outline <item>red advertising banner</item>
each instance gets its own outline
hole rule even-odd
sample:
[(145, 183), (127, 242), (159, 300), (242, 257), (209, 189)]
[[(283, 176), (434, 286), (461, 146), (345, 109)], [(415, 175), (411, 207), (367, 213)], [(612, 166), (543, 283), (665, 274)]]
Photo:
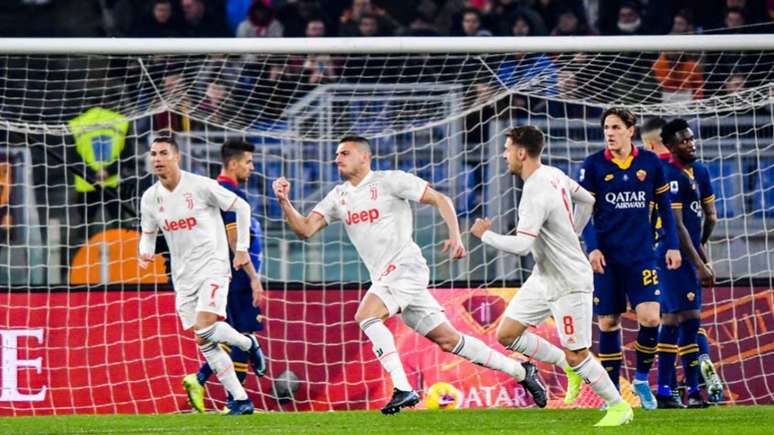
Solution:
[[(189, 410), (180, 382), (184, 375), (195, 372), (202, 360), (190, 333), (183, 331), (174, 309), (173, 292), (115, 292), (0, 293), (0, 415), (21, 415), (91, 413), (165, 413)], [(270, 360), (269, 375), (259, 381), (250, 375), (246, 385), (258, 408), (277, 410), (339, 410), (380, 408), (391, 395), (391, 383), (372, 353), (371, 347), (353, 319), (362, 291), (357, 290), (270, 291), (266, 310), (265, 330), (258, 337)], [(727, 401), (744, 404), (773, 403), (774, 380), (765, 369), (774, 365), (774, 294), (770, 288), (718, 288), (706, 294), (702, 322), (711, 340), (713, 358), (727, 386)], [(514, 380), (441, 351), (433, 343), (411, 331), (396, 318), (388, 321), (412, 384), (423, 391), (438, 382), (448, 382), (461, 391), (460, 407), (527, 407), (533, 404)], [(505, 308), (517, 289), (439, 289), (431, 291), (445, 308), (449, 321), (463, 333), (477, 336), (497, 350), (507, 352), (495, 340), (496, 327)], [(289, 370), (299, 379), (293, 401), (279, 403), (273, 396), (272, 379)], [(552, 406), (560, 406), (564, 379), (556, 368), (540, 365), (542, 376), (551, 389)], [(637, 322), (629, 315), (624, 320), (626, 348), (631, 349)], [(553, 323), (549, 319), (535, 331), (557, 344)], [(598, 406), (601, 402), (585, 387), (578, 405)], [(208, 390), (214, 400), (223, 400), (222, 389), (214, 377), (208, 384)], [(634, 367), (633, 351), (626, 353), (626, 366)]]

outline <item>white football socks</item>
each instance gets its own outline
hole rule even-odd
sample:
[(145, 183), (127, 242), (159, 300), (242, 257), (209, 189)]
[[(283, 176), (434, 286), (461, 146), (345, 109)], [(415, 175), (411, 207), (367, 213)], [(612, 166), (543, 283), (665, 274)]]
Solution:
[(360, 323), (361, 330), (366, 334), (373, 346), (373, 350), (375, 354), (384, 368), (391, 376), (394, 388), (403, 391), (411, 391), (413, 389), (409, 383), (396, 348), (393, 335), (380, 319), (376, 318), (369, 318)]
[(507, 346), (507, 349), (524, 354), (538, 361), (544, 362), (556, 365), (565, 370), (569, 366), (566, 360), (565, 353), (560, 349), (538, 335), (525, 331), (511, 345)]
[(235, 400), (247, 400), (247, 395), (242, 385), (239, 381), (235, 372), (233, 364), (228, 354), (216, 343), (209, 342), (198, 347), (211, 368), (222, 384)]
[(613, 406), (619, 403), (623, 400), (619, 392), (603, 367), (591, 354), (586, 359), (571, 369), (577, 374), (583, 378), (590, 386), (594, 392), (598, 395), (606, 402), (608, 406)]
[(524, 367), (519, 362), (504, 355), (491, 348), (477, 338), (470, 336), (460, 334), (460, 339), (452, 352), (478, 365), (503, 372), (521, 381), (525, 378), (526, 374)]
[(248, 337), (238, 332), (230, 325), (222, 321), (218, 321), (206, 328), (196, 331), (197, 336), (209, 342), (224, 343), (233, 346), (235, 346), (244, 351), (248, 351), (252, 345), (252, 340)]

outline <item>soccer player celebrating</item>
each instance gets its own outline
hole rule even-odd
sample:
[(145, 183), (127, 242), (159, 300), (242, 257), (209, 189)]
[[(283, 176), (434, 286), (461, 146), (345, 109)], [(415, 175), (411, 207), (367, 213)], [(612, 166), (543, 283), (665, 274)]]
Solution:
[[(252, 334), (263, 329), (263, 325), (258, 320), (260, 313), (259, 305), (263, 296), (263, 290), (258, 274), (260, 270), (262, 250), (260, 225), (256, 219), (250, 218), (250, 243), (249, 247), (250, 261), (240, 270), (232, 268), (226, 309), (227, 313), (227, 322), (240, 333)], [(246, 194), (238, 186), (246, 181), (254, 170), (253, 157), (254, 145), (240, 140), (227, 140), (221, 148), (222, 171), (216, 180), (221, 186), (247, 201)], [(197, 373), (186, 376), (182, 381), (191, 404), (198, 412), (204, 412), (204, 385), (213, 372), (208, 362), (204, 362)], [(248, 353), (237, 347), (231, 347), (230, 354), (238, 380), (243, 384), (247, 374)], [(232, 254), (236, 251), (236, 213), (232, 211), (221, 211), (221, 216), (225, 224), (227, 240)], [(227, 406), (224, 410), (228, 412), (234, 399), (229, 394)], [(262, 375), (266, 368), (264, 363), (254, 370)]]
[(426, 181), (402, 171), (375, 171), (370, 168), (372, 156), (368, 140), (357, 135), (341, 139), (336, 152), (336, 164), (344, 183), (337, 186), (305, 217), (294, 208), (288, 196), (290, 184), (284, 177), (274, 181), (273, 188), (291, 229), (302, 239), (309, 238), (330, 223), (342, 221), (349, 237), (369, 271), (372, 283), (354, 317), (372, 344), (375, 355), (392, 379), (394, 389), (392, 398), (382, 409), (383, 414), (395, 414), (401, 408), (417, 404), (420, 398), (409, 383), (395, 345), (393, 335), (383, 322), (398, 312), (406, 325), (437, 344), (446, 352), (452, 352), (476, 364), (501, 371), (515, 378), (531, 394), (537, 406), (544, 407), (548, 396), (534, 365), (529, 363), (522, 364), (490, 348), (477, 338), (461, 334), (448, 322), (440, 305), (428, 291), (429, 270), (420, 249), (412, 239), (413, 227), (410, 200), (437, 207), (448, 228), (449, 236), (442, 249), (456, 259), (466, 256), (452, 202), (448, 197), (431, 188)]
[(145, 268), (153, 260), (157, 231), (161, 230), (170, 249), (176, 308), (184, 329), (193, 329), (199, 349), (229, 394), (234, 398), (229, 415), (251, 414), (255, 410), (236, 375), (232, 361), (219, 344), (223, 343), (238, 348), (247, 353), (255, 372), (259, 375), (264, 363), (258, 342), (253, 335), (243, 335), (218, 318), (227, 316), (226, 310), (230, 273), (228, 240), (220, 211), (236, 211), (236, 238), (233, 268), (239, 270), (249, 265), (250, 207), (245, 201), (213, 180), (180, 170), (179, 165), (180, 155), (177, 143), (170, 137), (157, 137), (151, 145), (150, 158), (153, 169), (159, 180), (144, 193), (141, 200), (141, 218), (142, 234), (139, 245), (139, 266)]
[[(490, 231), (491, 224), (488, 219), (477, 219), (471, 229), (471, 233), (490, 246), (517, 255), (532, 253), (536, 264), (532, 273), (518, 293), (509, 303), (497, 332), (498, 341), (511, 350), (523, 353), (536, 359), (567, 367), (582, 377), (607, 404), (607, 415), (594, 426), (620, 426), (633, 420), (632, 408), (622, 397), (600, 363), (588, 352), (591, 345), (593, 273), (580, 245), (578, 236), (590, 218), (595, 200), (593, 196), (557, 168), (541, 164), (540, 157), (544, 143), (543, 134), (534, 126), (525, 126), (508, 130), (504, 155), (510, 172), (524, 179), (523, 193), (518, 210), (518, 223), (516, 236), (501, 235)], [(528, 326), (538, 324), (550, 315), (554, 317), (564, 352), (541, 338), (527, 331)], [(568, 372), (568, 385), (573, 374)]]
[[(700, 203), (710, 204), (714, 216), (714, 197), (706, 168), (696, 161), (696, 151), (694, 134), (684, 119), (673, 119), (662, 128), (661, 136), (664, 144), (671, 149), (671, 164), (665, 167), (666, 176), (670, 183), (670, 196), (682, 253), (687, 258), (678, 269), (668, 270), (663, 262), (659, 261), (659, 275), (662, 280), (662, 331), (660, 335), (657, 401), (659, 408), (682, 408), (682, 404), (673, 398), (671, 388), (677, 349), (681, 356), (688, 394), (688, 408), (701, 408), (707, 405), (699, 392), (700, 350), (697, 342), (700, 314), (702, 285), (711, 286), (714, 282), (714, 274), (708, 263), (706, 254), (702, 246), (702, 207)], [(713, 367), (711, 373), (714, 377), (708, 374), (707, 384), (710, 395), (720, 395), (719, 401), (722, 397), (722, 387)], [(658, 251), (663, 252), (663, 248), (659, 242)]]
[[(656, 354), (660, 311), (659, 304), (660, 292), (654, 252), (654, 232), (651, 217), (654, 203), (662, 210), (671, 210), (668, 194), (669, 186), (664, 176), (662, 165), (656, 155), (649, 151), (636, 148), (632, 143), (635, 127), (635, 117), (628, 109), (613, 107), (604, 112), (601, 120), (607, 147), (585, 158), (580, 175), (580, 184), (596, 197), (592, 223), (584, 231), (584, 238), (594, 274), (594, 305), (600, 331), (599, 358), (617, 387), (623, 358), (621, 346), (620, 315), (627, 311), (627, 300), (636, 313), (640, 327), (635, 345), (637, 365), (633, 389), (638, 396), (644, 409), (655, 409), (657, 405), (648, 382), (648, 374)], [(665, 263), (670, 270), (680, 267), (681, 259), (673, 218), (670, 213), (662, 213), (664, 231)]]

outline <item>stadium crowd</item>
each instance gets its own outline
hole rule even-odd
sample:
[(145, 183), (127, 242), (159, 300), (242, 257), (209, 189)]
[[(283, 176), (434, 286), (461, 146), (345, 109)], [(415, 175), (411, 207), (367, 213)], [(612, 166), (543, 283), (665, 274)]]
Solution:
[[(12, 36), (102, 36), (161, 37), (231, 37), (406, 36), (483, 36), (608, 35), (635, 35), (704, 32), (722, 29), (727, 32), (767, 31), (774, 16), (774, 0), (421, 0), (59, 0), (11, 0), (0, 4), (0, 22), (4, 23), (2, 34)], [(81, 14), (71, 14), (75, 5)]]

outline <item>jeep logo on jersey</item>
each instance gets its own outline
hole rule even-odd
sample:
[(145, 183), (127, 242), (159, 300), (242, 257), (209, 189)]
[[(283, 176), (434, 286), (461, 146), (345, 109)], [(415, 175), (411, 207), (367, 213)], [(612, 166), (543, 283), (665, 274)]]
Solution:
[(162, 230), (168, 232), (186, 229), (189, 230), (196, 226), (197, 222), (196, 217), (190, 217), (177, 220), (169, 221), (165, 219), (164, 224)]
[(605, 196), (605, 201), (615, 206), (616, 209), (645, 208), (646, 206), (645, 191), (639, 191), (633, 192), (629, 191), (623, 192), (608, 192)]
[(378, 209), (374, 208), (375, 209), (365, 210), (353, 213), (348, 210), (345, 221), (347, 225), (357, 224), (365, 222), (372, 223), (378, 219), (380, 215)]

